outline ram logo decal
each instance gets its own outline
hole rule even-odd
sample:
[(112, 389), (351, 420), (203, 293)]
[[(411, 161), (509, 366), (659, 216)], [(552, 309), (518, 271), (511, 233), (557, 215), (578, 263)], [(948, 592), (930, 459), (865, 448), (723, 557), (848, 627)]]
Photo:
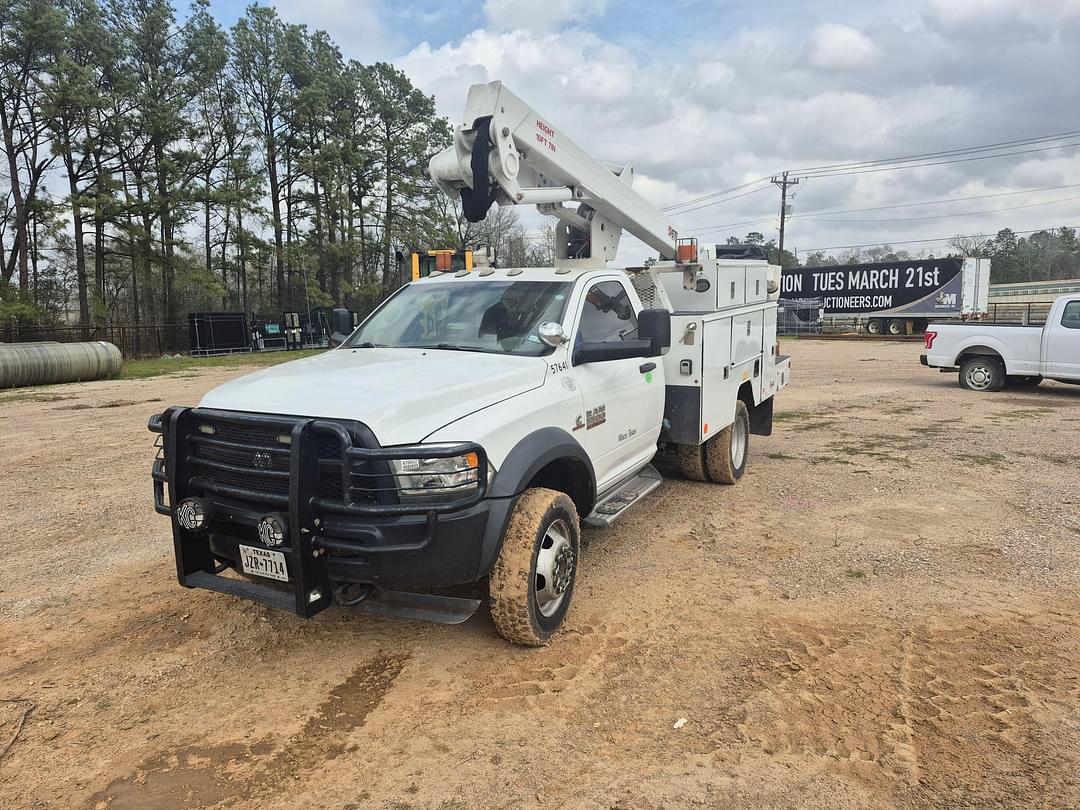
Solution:
[(606, 405), (600, 405), (592, 409), (587, 409), (586, 414), (586, 428), (590, 430), (606, 422)]

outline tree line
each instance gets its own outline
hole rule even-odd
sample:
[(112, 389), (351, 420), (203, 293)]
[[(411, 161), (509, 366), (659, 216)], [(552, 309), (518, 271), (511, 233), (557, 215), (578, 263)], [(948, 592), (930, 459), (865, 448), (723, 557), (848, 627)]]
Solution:
[(511, 210), (477, 226), (462, 222), (458, 204), (440, 195), (422, 174), (430, 156), (450, 142), (449, 122), (436, 115), (434, 101), (391, 64), (347, 60), (326, 33), (287, 23), (270, 7), (252, 5), (230, 31), (222, 29), (200, 0), (181, 18), (169, 0), (0, 0), (0, 129), (4, 145), (0, 179), (0, 317), (47, 323), (76, 319), (87, 334), (102, 324), (182, 323), (192, 309), (230, 309), (271, 314), (329, 304), (367, 310), (398, 285), (398, 261), (407, 250), (489, 243), (505, 254), (544, 251), (544, 239), (533, 245)]

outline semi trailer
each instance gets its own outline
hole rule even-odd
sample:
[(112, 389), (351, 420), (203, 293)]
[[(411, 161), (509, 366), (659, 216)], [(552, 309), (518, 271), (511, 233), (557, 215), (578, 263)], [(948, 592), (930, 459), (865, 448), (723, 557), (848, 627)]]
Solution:
[(923, 332), (930, 320), (979, 318), (987, 313), (990, 278), (990, 259), (949, 257), (949, 258), (800, 268), (782, 271), (781, 294), (785, 300), (818, 300), (822, 318), (854, 319), (871, 334), (898, 335)]
[[(481, 601), (452, 589), (486, 584), (494, 626), (507, 640), (526, 645), (544, 644), (563, 623), (580, 573), (580, 525), (608, 526), (662, 483), (653, 462), (662, 452), (683, 475), (695, 481), (734, 485), (747, 469), (751, 434), (771, 434), (774, 396), (789, 382), (790, 366), (775, 344), (779, 269), (760, 259), (721, 258), (680, 237), (670, 220), (632, 189), (633, 167), (613, 173), (498, 82), (472, 87), (453, 145), (433, 158), (428, 171), (444, 192), (461, 198), (467, 218), (479, 222), (493, 205), (533, 204), (558, 220), (555, 267), (438, 269), (401, 287), (353, 331), (345, 313), (334, 331), (336, 347), (318, 356), (259, 371), (209, 391), (197, 407), (170, 407), (149, 421), (160, 448), (152, 470), (157, 511), (170, 517), (178, 579), (183, 586), (233, 594), (311, 618), (335, 603), (368, 612), (454, 623), (470, 617)], [(610, 268), (624, 229), (656, 249), (660, 261), (640, 268)]]

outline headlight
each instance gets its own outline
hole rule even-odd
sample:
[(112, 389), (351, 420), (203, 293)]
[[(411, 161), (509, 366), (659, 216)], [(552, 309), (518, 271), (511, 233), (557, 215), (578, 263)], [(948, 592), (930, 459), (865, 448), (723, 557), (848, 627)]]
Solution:
[[(410, 459), (394, 459), (390, 461), (401, 495), (407, 497), (438, 495), (467, 495), (475, 492), (479, 485), (479, 456), (475, 451), (457, 456), (442, 458)], [(488, 480), (494, 475), (494, 470), (489, 463)]]

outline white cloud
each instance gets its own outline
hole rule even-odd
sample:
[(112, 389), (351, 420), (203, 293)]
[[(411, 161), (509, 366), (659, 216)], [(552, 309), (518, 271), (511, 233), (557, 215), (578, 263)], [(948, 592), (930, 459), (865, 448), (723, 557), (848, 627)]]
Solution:
[(483, 11), (489, 26), (496, 31), (529, 30), (541, 32), (557, 30), (565, 25), (581, 23), (589, 19), (603, 16), (607, 0), (594, 0), (584, 3), (579, 0), (543, 0), (539, 3), (534, 0), (485, 0)]
[(929, 0), (926, 15), (927, 19), (932, 26), (949, 33), (962, 36), (983, 35), (990, 30), (1005, 35), (1019, 36), (1022, 30), (1047, 36), (1053, 33), (1060, 25), (1080, 19), (1080, 2), (1076, 0)]
[(872, 40), (861, 32), (846, 25), (834, 23), (827, 23), (817, 27), (810, 38), (808, 58), (813, 66), (826, 70), (852, 70), (863, 69), (874, 65), (879, 60), (879, 50)]
[(729, 66), (723, 62), (711, 60), (699, 63), (696, 72), (696, 82), (701, 89), (707, 91), (724, 90), (735, 80), (735, 71)]
[(274, 4), (282, 18), (290, 23), (305, 24), (312, 30), (321, 29), (327, 31), (346, 57), (368, 62), (389, 59), (404, 45), (404, 39), (387, 28), (381, 17), (381, 5), (379, 0), (278, 0)]
[[(556, 2), (541, 19), (516, 17), (525, 7), (514, 0), (488, 3), (489, 25), (448, 43), (422, 43), (396, 62), (424, 92), (435, 94), (440, 113), (458, 122), (470, 84), (501, 80), (589, 153), (612, 164), (635, 163), (638, 190), (657, 206), (666, 206), (789, 168), (915, 154), (1073, 130), (1072, 112), (1080, 106), (1080, 86), (1072, 81), (1079, 28), (1059, 27), (1051, 37), (1019, 27), (1008, 37), (974, 27), (973, 18), (1007, 20), (1025, 5), (1007, 0), (948, 0), (958, 6), (947, 19), (939, 14), (946, 0), (928, 0), (915, 17), (906, 3), (882, 10), (880, 18), (858, 18), (858, 28), (834, 23), (802, 27), (777, 20), (724, 33), (720, 49), (716, 31), (704, 30), (694, 44), (633, 49), (582, 27), (584, 18), (566, 4)], [(963, 196), (966, 189), (1012, 190), (1080, 181), (1079, 149), (1056, 156), (1037, 154), (905, 171), (811, 180), (797, 187), (797, 213)], [(794, 245), (851, 244), (1053, 224), (1070, 211), (1049, 207), (971, 219), (947, 218), (940, 222), (832, 224), (793, 220), (787, 238)], [(679, 231), (763, 219), (764, 223), (730, 228), (738, 236), (754, 229), (775, 236), (776, 190), (768, 187), (758, 193), (674, 217)], [(648, 251), (627, 237), (619, 259), (641, 261)], [(1043, 0), (1061, 21), (1080, 0)], [(945, 25), (967, 27), (964, 37), (945, 30)], [(702, 238), (723, 240), (729, 232), (712, 232)], [(984, 4), (997, 3), (996, 18)], [(538, 219), (522, 210), (531, 227)], [(843, 18), (855, 25), (855, 12)]]

